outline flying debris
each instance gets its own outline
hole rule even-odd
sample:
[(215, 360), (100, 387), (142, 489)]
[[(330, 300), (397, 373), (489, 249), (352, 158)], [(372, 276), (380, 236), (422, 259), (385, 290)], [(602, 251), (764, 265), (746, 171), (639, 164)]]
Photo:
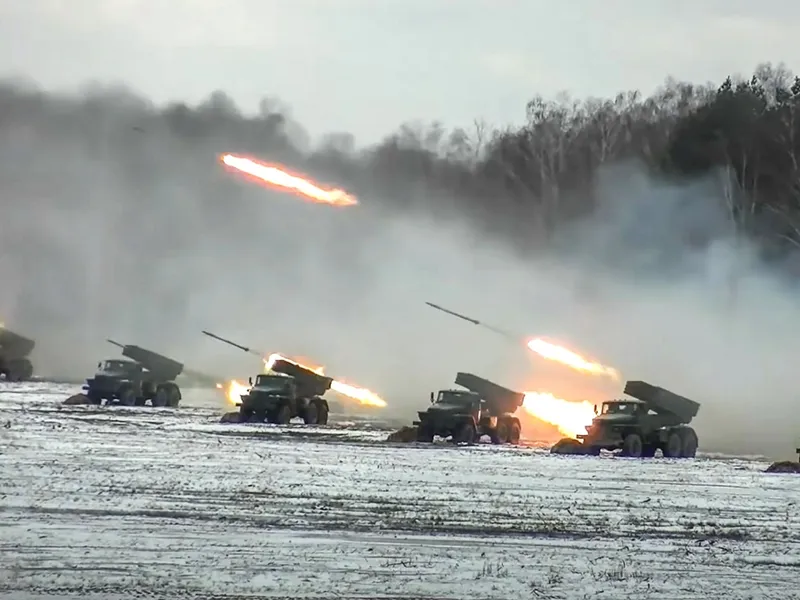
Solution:
[(225, 154), (220, 157), (221, 162), (230, 170), (247, 176), (256, 183), (296, 194), (302, 198), (317, 203), (326, 204), (343, 207), (357, 205), (358, 201), (354, 196), (338, 188), (328, 189), (320, 187), (311, 180), (296, 174), (291, 173), (281, 166), (262, 162), (254, 159), (232, 154)]

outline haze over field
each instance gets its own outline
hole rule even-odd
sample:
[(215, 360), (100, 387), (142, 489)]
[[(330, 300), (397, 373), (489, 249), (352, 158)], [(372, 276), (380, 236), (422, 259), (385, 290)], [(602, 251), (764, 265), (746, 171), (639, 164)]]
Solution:
[[(626, 378), (651, 381), (703, 403), (696, 423), (704, 449), (786, 454), (798, 436), (791, 358), (800, 350), (794, 270), (797, 263), (797, 207), (790, 192), (798, 171), (784, 166), (754, 195), (753, 161), (783, 165), (763, 152), (744, 158), (710, 149), (698, 136), (709, 110), (739, 110), (715, 90), (729, 72), (748, 72), (762, 59), (739, 43), (740, 53), (714, 65), (725, 43), (691, 64), (682, 54), (652, 72), (635, 69), (592, 81), (553, 65), (559, 76), (520, 83), (514, 60), (487, 59), (488, 71), (459, 75), (467, 59), (449, 54), (443, 42), (437, 81), (423, 74), (398, 76), (400, 62), (386, 48), (363, 53), (381, 20), (359, 1), (340, 4), (365, 16), (346, 46), (325, 43), (331, 54), (318, 54), (319, 39), (301, 51), (318, 62), (314, 90), (303, 88), (285, 60), (299, 44), (275, 34), (270, 50), (258, 36), (240, 35), (240, 47), (220, 51), (218, 60), (186, 50), (214, 43), (204, 31), (184, 29), (188, 46), (174, 54), (169, 77), (156, 68), (169, 50), (170, 14), (154, 20), (146, 43), (124, 4), (86, 3), (87, 22), (77, 25), (66, 13), (14, 3), (0, 10), (1, 28), (43, 26), (53, 43), (29, 54), (20, 33), (0, 38), (15, 58), (0, 68), (39, 81), (44, 91), (10, 80), (0, 90), (0, 321), (38, 340), (35, 358), (39, 372), (82, 377), (102, 358), (118, 354), (105, 337), (152, 348), (211, 373), (245, 378), (259, 368), (257, 359), (201, 336), (204, 328), (252, 347), (325, 363), (327, 372), (379, 392), (400, 416), (426, 405), (428, 391), (450, 386), (457, 370), (471, 371), (520, 390), (547, 391), (569, 400), (599, 400), (621, 392), (621, 385), (537, 359), (523, 344), (530, 337), (542, 336), (619, 369)], [(320, 206), (237, 178), (219, 167), (220, 152), (250, 153), (352, 191), (361, 202), (355, 207)], [(773, 115), (793, 115), (799, 96), (789, 71), (777, 66), (756, 70), (769, 98), (743, 137), (773, 131)], [(670, 82), (649, 98), (623, 95), (605, 103), (534, 100), (526, 114), (525, 102), (539, 92), (609, 93), (608, 86), (652, 88), (668, 73), (716, 83), (707, 88)], [(711, 1), (697, 19), (762, 40), (767, 30), (780, 49), (784, 26), (799, 19), (792, 11), (779, 22), (721, 17)], [(405, 5), (409, 31), (436, 14), (485, 16), (486, 3)], [(109, 50), (84, 61), (76, 44), (70, 74), (54, 72), (50, 51), (80, 35)], [(314, 29), (345, 15), (299, 2), (293, 7), (259, 4)], [(426, 299), (519, 334), (519, 345), (425, 307)], [(385, 123), (407, 117), (441, 117), (462, 131), (426, 124), (410, 125), (373, 146), (357, 146), (355, 139), (379, 140)], [(253, 105), (261, 89), (286, 95), (302, 117), (299, 123), (275, 100), (262, 103), (256, 115), (241, 114), (234, 100)], [(94, 78), (127, 82), (142, 93), (107, 84), (67, 95), (51, 90)], [(613, 7), (652, 27), (662, 8), (643, 9), (618, 1)], [(468, 116), (492, 113), (492, 122), (522, 122), (508, 131), (470, 125)], [(352, 73), (348, 85), (334, 86), (325, 60)], [(446, 31), (462, 40), (475, 25), (456, 19)], [(346, 127), (359, 135), (338, 134), (317, 140), (303, 128), (307, 120), (314, 134)], [(235, 31), (232, 9), (219, 12), (220, 32)], [(236, 76), (225, 73), (241, 52), (264, 51), (240, 64)], [(518, 23), (528, 10), (508, 6), (502, 22)], [(219, 86), (232, 92), (214, 94), (195, 107), (199, 93)], [(772, 152), (784, 156), (800, 151), (793, 139)], [(799, 49), (787, 47), (779, 56), (800, 62)], [(380, 94), (399, 89), (396, 104), (382, 102)], [(360, 76), (361, 63), (375, 65), (375, 77)], [(596, 14), (597, 23), (583, 25), (599, 36), (604, 20)], [(756, 84), (735, 94), (760, 98)], [(119, 50), (113, 73), (102, 61)], [(162, 105), (168, 99), (186, 99), (190, 106)], [(419, 33), (432, 44), (434, 35), (423, 27)], [(536, 55), (520, 45), (516, 57)], [(608, 47), (606, 57), (628, 56)]]

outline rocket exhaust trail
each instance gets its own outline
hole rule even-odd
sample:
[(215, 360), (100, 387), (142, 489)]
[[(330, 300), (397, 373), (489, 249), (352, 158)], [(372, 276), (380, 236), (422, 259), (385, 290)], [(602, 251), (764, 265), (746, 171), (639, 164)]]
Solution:
[(516, 343), (521, 341), (519, 337), (511, 333), (496, 327), (489, 325), (478, 320), (433, 303), (425, 301), (425, 304), (435, 309), (483, 328), (493, 332), (507, 339)]

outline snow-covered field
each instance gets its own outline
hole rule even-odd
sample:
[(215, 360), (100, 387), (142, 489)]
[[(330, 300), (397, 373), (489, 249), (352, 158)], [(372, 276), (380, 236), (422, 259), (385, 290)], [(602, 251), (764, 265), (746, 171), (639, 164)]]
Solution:
[(682, 461), (554, 456), (533, 448), (515, 448), (394, 445), (383, 442), (388, 432), (377, 425), (337, 422), (327, 428), (218, 425), (222, 408), (207, 398), (194, 401), (189, 391), (181, 409), (59, 407), (59, 402), (75, 391), (75, 387), (49, 384), (0, 384), (0, 597), (17, 599), (228, 598), (305, 597), (328, 598), (668, 599), (697, 598), (800, 598), (800, 477), (762, 474), (765, 461), (711, 458)]

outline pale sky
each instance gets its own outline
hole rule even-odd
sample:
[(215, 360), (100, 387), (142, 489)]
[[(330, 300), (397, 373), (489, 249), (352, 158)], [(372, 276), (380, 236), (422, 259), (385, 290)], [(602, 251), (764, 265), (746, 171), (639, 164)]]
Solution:
[(788, 0), (369, 0), (1, 0), (0, 5), (0, 75), (27, 75), (47, 87), (70, 88), (90, 78), (125, 82), (158, 102), (173, 99), (199, 100), (215, 88), (227, 91), (244, 109), (255, 110), (260, 96), (279, 96), (314, 137), (329, 131), (352, 131), (359, 144), (375, 141), (408, 119), (441, 120), (448, 126), (467, 125), (477, 116), (497, 125), (521, 122), (526, 101), (536, 94), (553, 95), (564, 89), (577, 96), (614, 94), (618, 90), (637, 88), (649, 94), (669, 76), (698, 82), (717, 81), (730, 72), (748, 74), (759, 61), (783, 62), (800, 72), (800, 3)]

